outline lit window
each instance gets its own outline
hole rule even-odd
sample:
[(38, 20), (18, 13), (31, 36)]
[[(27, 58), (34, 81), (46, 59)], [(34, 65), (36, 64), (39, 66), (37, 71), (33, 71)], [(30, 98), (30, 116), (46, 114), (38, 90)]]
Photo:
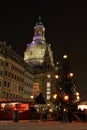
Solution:
[(51, 75), (49, 74), (47, 74), (47, 78), (51, 78)]
[(47, 100), (50, 100), (51, 94), (51, 83), (49, 82), (47, 82), (47, 87), (46, 85), (47, 89), (46, 88), (47, 92), (46, 90), (47, 97)]
[(47, 87), (51, 86), (51, 83), (49, 82), (47, 82)]
[(47, 95), (50, 94), (52, 93), (47, 91)]
[(47, 91), (50, 91), (52, 89), (48, 88), (47, 87)]
[(47, 95), (47, 100), (51, 99), (50, 98), (50, 95)]

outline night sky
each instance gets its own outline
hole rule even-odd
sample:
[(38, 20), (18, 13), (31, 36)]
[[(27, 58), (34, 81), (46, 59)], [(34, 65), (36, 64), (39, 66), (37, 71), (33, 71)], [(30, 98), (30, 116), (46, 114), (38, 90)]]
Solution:
[(1, 41), (5, 41), (12, 46), (12, 50), (13, 49), (19, 54), (23, 57), (25, 49), (26, 49), (26, 44), (31, 42), (33, 37), (34, 30), (33, 28), (38, 19), (38, 16), (41, 15), (42, 17), (42, 21), (46, 29), (45, 35), (46, 37), (46, 41), (51, 44), (54, 58), (55, 63), (59, 59), (65, 54), (67, 54), (69, 58), (71, 64), (71, 68), (77, 81), (77, 87), (80, 92), (81, 96), (83, 99), (87, 98), (87, 10), (86, 3), (79, 3), (79, 4), (75, 2), (71, 3), (62, 3), (64, 2), (53, 3), (47, 0), (42, 0), (44, 1), (38, 0), (35, 1), (31, 0), (24, 0), (19, 2), (19, 3), (15, 1), (11, 1), (0, 3), (0, 39)]

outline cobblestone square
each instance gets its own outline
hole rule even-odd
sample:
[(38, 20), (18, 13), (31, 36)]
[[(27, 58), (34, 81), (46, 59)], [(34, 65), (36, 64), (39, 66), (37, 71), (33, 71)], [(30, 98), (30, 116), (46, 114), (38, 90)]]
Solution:
[(9, 121), (0, 121), (0, 130), (54, 130), (52, 129), (59, 130), (87, 130), (87, 122), (83, 123), (81, 122), (77, 122), (67, 123), (65, 124), (61, 122), (55, 121), (32, 121), (25, 120), (17, 122)]

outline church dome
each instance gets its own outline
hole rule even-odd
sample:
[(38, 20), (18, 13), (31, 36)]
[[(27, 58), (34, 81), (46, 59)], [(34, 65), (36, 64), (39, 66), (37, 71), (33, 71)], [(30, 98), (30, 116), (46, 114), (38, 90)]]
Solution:
[(50, 45), (46, 43), (45, 38), (45, 28), (42, 23), (41, 21), (41, 17), (40, 16), (35, 26), (34, 27), (34, 32), (33, 41), (29, 44), (28, 42), (26, 50), (24, 53), (24, 60), (28, 63), (30, 63), (34, 65), (34, 66), (37, 65), (35, 66), (39, 65), (43, 65), (44, 61), (46, 59), (45, 55), (46, 57), (46, 52), (48, 47), (48, 53), (49, 53), (47, 57), (49, 57), (48, 60), (50, 57), (51, 65), (53, 65), (53, 57), (51, 47)]

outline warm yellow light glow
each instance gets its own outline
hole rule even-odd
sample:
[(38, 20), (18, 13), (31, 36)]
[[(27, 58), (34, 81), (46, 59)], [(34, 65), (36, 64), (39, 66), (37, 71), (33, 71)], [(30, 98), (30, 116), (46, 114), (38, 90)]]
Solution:
[(87, 105), (78, 105), (78, 109), (81, 109), (83, 112), (83, 110), (87, 110)]
[(53, 97), (55, 99), (57, 99), (57, 94), (54, 94)]
[(1, 106), (3, 108), (5, 108), (6, 104), (4, 103), (2, 103)]
[(64, 99), (66, 102), (69, 98), (69, 96), (67, 95), (66, 96), (65, 94)]
[(57, 62), (56, 64), (58, 65), (60, 63)]
[(71, 72), (68, 74), (68, 78), (72, 78), (74, 74)]
[(80, 93), (76, 92), (76, 96), (79, 96), (79, 94)]
[(35, 96), (31, 95), (31, 99), (35, 98), (33, 97)]
[(68, 57), (66, 54), (62, 57), (65, 59)]
[(72, 71), (70, 74), (70, 77), (74, 76), (73, 75)]
[(55, 75), (55, 78), (58, 79), (60, 77), (57, 75)]
[(76, 99), (79, 100), (80, 100), (79, 94), (77, 97), (76, 95)]
[(66, 109), (66, 108), (64, 108), (63, 110), (65, 113)]
[(49, 111), (50, 112), (54, 111), (50, 108)]

